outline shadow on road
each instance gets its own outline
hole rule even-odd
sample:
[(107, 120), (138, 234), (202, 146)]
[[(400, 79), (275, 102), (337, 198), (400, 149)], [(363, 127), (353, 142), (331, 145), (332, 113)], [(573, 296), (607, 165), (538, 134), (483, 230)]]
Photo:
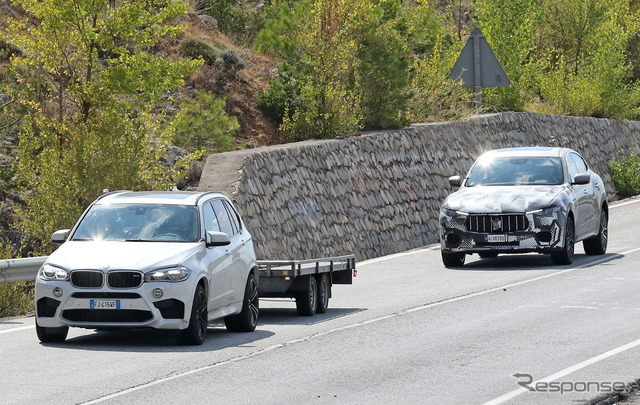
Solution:
[[(565, 266), (552, 264), (550, 255), (536, 254), (516, 254), (512, 255), (506, 254), (493, 258), (482, 258), (473, 261), (469, 261), (461, 268), (451, 268), (448, 270), (467, 271), (475, 271), (479, 270), (496, 271), (512, 271), (517, 270), (521, 271), (546, 269), (558, 271), (575, 268), (586, 268), (623, 258), (624, 254), (610, 253), (605, 255), (589, 256), (577, 253), (572, 264)], [(473, 255), (472, 258), (477, 258), (477, 255)], [(467, 260), (471, 259), (467, 256)]]
[(68, 338), (63, 344), (40, 344), (47, 346), (63, 349), (100, 351), (127, 352), (206, 352), (219, 350), (231, 347), (248, 346), (254, 346), (254, 342), (274, 336), (274, 332), (261, 330), (260, 326), (252, 333), (231, 333), (223, 328), (210, 326), (203, 344), (199, 346), (186, 346), (178, 345), (175, 340), (175, 333), (171, 331), (144, 329), (102, 330), (82, 336)]
[(323, 314), (316, 314), (313, 316), (299, 316), (295, 308), (260, 308), (260, 319), (259, 324), (267, 326), (270, 325), (313, 325), (332, 320), (356, 313), (367, 310), (362, 308), (330, 308)]

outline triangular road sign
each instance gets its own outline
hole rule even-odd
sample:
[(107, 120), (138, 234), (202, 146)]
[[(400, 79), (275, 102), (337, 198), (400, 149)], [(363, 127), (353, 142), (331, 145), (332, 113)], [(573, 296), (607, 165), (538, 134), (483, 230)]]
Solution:
[(463, 83), (463, 88), (475, 88), (477, 89), (491, 87), (505, 87), (510, 85), (510, 81), (480, 29), (475, 28), (450, 73), (450, 77), (454, 79), (461, 79)]

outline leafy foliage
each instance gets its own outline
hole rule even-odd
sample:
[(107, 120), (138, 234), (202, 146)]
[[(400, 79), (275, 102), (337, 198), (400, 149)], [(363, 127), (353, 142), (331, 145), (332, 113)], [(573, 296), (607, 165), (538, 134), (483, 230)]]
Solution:
[(173, 139), (174, 145), (193, 150), (204, 150), (209, 153), (229, 151), (233, 149), (235, 141), (234, 134), (240, 127), (235, 117), (229, 117), (224, 110), (225, 104), (224, 100), (216, 99), (214, 95), (205, 91), (199, 91), (195, 99), (190, 99), (182, 103), (180, 112), (177, 117), (176, 134)]
[[(154, 109), (163, 92), (181, 85), (183, 76), (195, 70), (201, 62), (172, 60), (152, 52), (153, 47), (164, 37), (176, 37), (183, 28), (166, 22), (186, 12), (186, 2), (166, 0), (128, 0), (116, 2), (105, 0), (48, 1), (18, 0), (18, 4), (30, 12), (38, 23), (34, 28), (25, 21), (11, 20), (3, 35), (6, 41), (23, 50), (23, 54), (12, 58), (5, 90), (27, 112), (21, 123), (18, 171), (30, 188), (24, 194), (27, 207), (17, 207), (18, 224), (28, 237), (38, 242), (38, 253), (47, 253), (52, 247), (48, 239), (53, 231), (71, 226), (90, 202), (105, 189), (160, 189), (170, 187), (181, 174), (180, 170), (161, 166), (160, 161), (173, 131), (172, 124)], [(188, 156), (179, 166), (186, 167), (195, 156)]]
[(292, 139), (306, 139), (310, 137), (324, 137), (347, 133), (363, 128), (393, 128), (405, 125), (411, 120), (409, 115), (411, 51), (428, 51), (442, 37), (433, 32), (426, 34), (414, 27), (418, 24), (437, 25), (438, 19), (433, 17), (433, 7), (429, 1), (407, 3), (399, 0), (323, 0), (297, 2), (293, 7), (285, 1), (274, 1), (267, 10), (267, 20), (255, 43), (256, 49), (281, 58), (284, 63), (281, 68), (287, 72), (271, 82), (272, 88), (261, 97), (261, 104), (270, 115), (282, 120), (281, 129)]
[(637, 83), (631, 83), (633, 70), (626, 56), (630, 41), (638, 30), (638, 13), (630, 10), (628, 0), (552, 0), (541, 2), (530, 0), (504, 2), (499, 0), (476, 0), (480, 24), (487, 39), (496, 53), (512, 83), (511, 87), (485, 90), (485, 101), (498, 109), (522, 110), (526, 109), (561, 114), (633, 119), (637, 117), (640, 93)]
[(215, 64), (218, 57), (218, 52), (210, 45), (204, 41), (200, 40), (196, 38), (189, 38), (181, 43), (181, 50), (184, 55), (196, 59), (201, 57), (206, 65), (212, 66)]
[[(13, 282), (11, 283), (0, 283), (0, 318), (4, 317), (24, 315), (33, 310), (33, 282)], [(3, 240), (0, 240), (0, 259), (9, 259), (14, 257), (10, 244)]]
[[(258, 106), (266, 115), (279, 125), (283, 123), (285, 115), (296, 109), (293, 103), (300, 100), (302, 77), (299, 73), (295, 78), (285, 62), (278, 71), (278, 77), (270, 80), (268, 89), (258, 93)], [(289, 115), (286, 119), (292, 119)]]
[(483, 90), (483, 101), (500, 109), (522, 111), (533, 95), (531, 87), (532, 76), (536, 70), (534, 54), (535, 49), (536, 29), (540, 16), (540, 2), (536, 0), (506, 1), (494, 0), (476, 0), (475, 4), (479, 17), (479, 23), (482, 31), (504, 69), (511, 82), (511, 86), (506, 87)]
[(448, 73), (453, 66), (461, 50), (460, 44), (446, 48), (439, 41), (434, 49), (430, 58), (418, 58), (414, 61), (411, 88), (413, 95), (410, 104), (411, 118), (413, 122), (420, 122), (454, 120), (473, 114), (472, 93), (462, 88), (460, 83), (449, 78)]
[(208, 15), (217, 19), (219, 28), (222, 32), (232, 37), (237, 41), (243, 44), (251, 44), (264, 24), (262, 13), (248, 7), (241, 0), (198, 0), (202, 11)]
[(609, 164), (612, 177), (618, 195), (622, 198), (634, 196), (640, 194), (640, 158), (634, 150), (628, 156), (624, 151), (620, 150), (618, 152), (618, 158), (611, 160)]

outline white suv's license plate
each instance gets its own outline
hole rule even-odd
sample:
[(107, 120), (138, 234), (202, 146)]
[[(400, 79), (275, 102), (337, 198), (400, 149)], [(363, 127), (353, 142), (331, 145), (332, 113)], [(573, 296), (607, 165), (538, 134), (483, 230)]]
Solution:
[(90, 309), (120, 309), (120, 300), (90, 300)]
[(510, 240), (509, 235), (485, 235), (485, 241), (489, 243), (503, 243), (508, 242), (513, 240), (513, 236)]

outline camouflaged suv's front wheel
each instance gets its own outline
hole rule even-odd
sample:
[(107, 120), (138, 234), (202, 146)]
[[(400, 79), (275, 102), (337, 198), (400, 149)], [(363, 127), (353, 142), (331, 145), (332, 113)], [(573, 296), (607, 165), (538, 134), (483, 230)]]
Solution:
[(464, 266), (466, 254), (464, 253), (446, 253), (443, 251), (441, 251), (442, 261), (445, 267), (450, 268), (462, 267)]

